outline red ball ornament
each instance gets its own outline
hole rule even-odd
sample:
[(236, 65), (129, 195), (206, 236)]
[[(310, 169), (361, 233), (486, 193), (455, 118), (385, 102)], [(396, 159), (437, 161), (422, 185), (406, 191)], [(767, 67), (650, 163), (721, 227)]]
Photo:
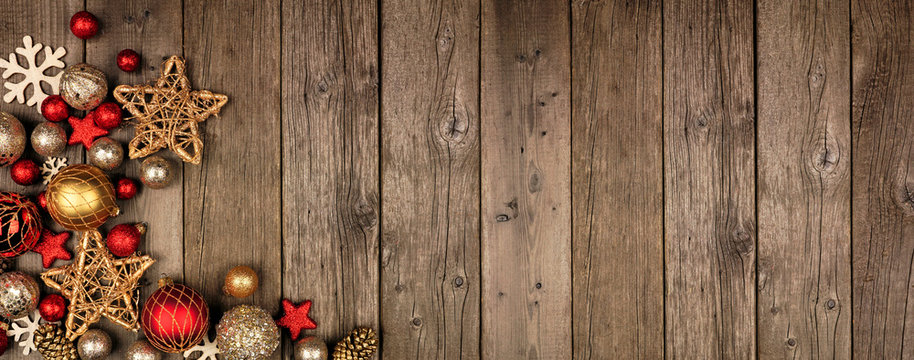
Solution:
[[(9, 340), (8, 336), (0, 336), (0, 355), (2, 355), (8, 350), (9, 344)], [(0, 323), (0, 332), (1, 330), (4, 334), (6, 333), (8, 329), (8, 325), (5, 323)]]
[(41, 219), (36, 205), (22, 195), (9, 192), (0, 192), (0, 257), (9, 258), (23, 254), (33, 248), (38, 241), (42, 232)]
[(146, 228), (144, 224), (120, 224), (113, 227), (107, 236), (107, 246), (110, 252), (116, 256), (121, 257), (129, 256), (137, 251), (142, 236), (145, 232)]
[(69, 106), (63, 98), (59, 95), (51, 95), (44, 99), (41, 105), (41, 113), (48, 121), (55, 122), (63, 121), (69, 117)]
[(39, 305), (39, 311), (42, 318), (48, 322), (56, 322), (62, 320), (66, 313), (66, 302), (65, 298), (57, 294), (49, 294), (40, 300)]
[(99, 21), (94, 15), (86, 11), (81, 11), (76, 13), (71, 17), (70, 24), (70, 31), (76, 36), (81, 39), (88, 39), (94, 36), (99, 31)]
[(209, 327), (208, 316), (208, 307), (201, 294), (192, 288), (181, 284), (174, 284), (168, 277), (159, 281), (160, 288), (148, 297), (142, 309), (141, 318), (141, 326), (150, 344), (162, 351), (170, 353), (179, 353), (199, 344), (207, 333)]
[(133, 198), (137, 194), (138, 190), (138, 186), (137, 182), (131, 179), (127, 178), (122, 178), (117, 181), (116, 188), (116, 195), (118, 199), (123, 200), (128, 200)]
[(95, 124), (104, 129), (110, 130), (120, 126), (123, 118), (121, 108), (115, 102), (107, 102), (100, 105), (93, 111), (96, 115), (94, 118)]
[(40, 207), (46, 210), (47, 208), (47, 202), (46, 193), (47, 192), (43, 191), (37, 195), (37, 202)]
[(26, 186), (35, 184), (40, 178), (40, 170), (37, 164), (33, 161), (29, 159), (19, 159), (11, 166), (10, 174), (13, 181), (20, 185)]
[(118, 53), (116, 60), (118, 67), (123, 71), (128, 72), (132, 72), (136, 70), (139, 66), (140, 61), (140, 57), (138, 53), (131, 49), (124, 49)]

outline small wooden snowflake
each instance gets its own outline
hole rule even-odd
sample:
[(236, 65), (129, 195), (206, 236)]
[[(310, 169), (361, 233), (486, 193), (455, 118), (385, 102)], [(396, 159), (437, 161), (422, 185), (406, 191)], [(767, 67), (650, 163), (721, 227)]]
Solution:
[(25, 355), (29, 355), (31, 351), (37, 350), (34, 340), (35, 331), (39, 328), (41, 317), (38, 310), (34, 310), (30, 315), (13, 320), (11, 324), (11, 328), (7, 331), (7, 336), (13, 336), (15, 341), (23, 348), (22, 353)]
[(188, 358), (192, 356), (195, 352), (201, 352), (197, 360), (218, 360), (217, 356), (220, 352), (214, 339), (210, 341), (209, 336), (205, 336), (202, 343), (191, 348), (183, 353), (183, 358)]
[(43, 177), (43, 184), (47, 185), (54, 176), (62, 169), (67, 166), (67, 159), (62, 157), (50, 157), (43, 163), (40, 169)]

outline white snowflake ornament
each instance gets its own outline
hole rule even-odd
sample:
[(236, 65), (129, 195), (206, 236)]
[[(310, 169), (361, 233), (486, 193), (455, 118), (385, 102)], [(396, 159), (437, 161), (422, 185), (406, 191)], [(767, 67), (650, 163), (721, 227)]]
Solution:
[(65, 167), (67, 166), (67, 159), (62, 157), (50, 157), (41, 165), (40, 170), (43, 177), (43, 184), (47, 185), (56, 174)]
[(205, 336), (202, 343), (191, 348), (183, 353), (183, 357), (186, 359), (192, 356), (196, 352), (200, 352), (200, 356), (196, 360), (218, 360), (217, 355), (221, 353), (214, 339), (210, 341), (209, 336)]
[(35, 331), (37, 331), (39, 327), (41, 319), (41, 316), (38, 310), (34, 310), (32, 314), (15, 320), (11, 324), (11, 328), (7, 332), (7, 336), (13, 336), (15, 341), (23, 348), (22, 353), (25, 355), (29, 355), (31, 351), (37, 350), (34, 340)]
[[(41, 83), (45, 83), (50, 86), (52, 94), (59, 93), (59, 82), (63, 71), (58, 71), (56, 75), (47, 75), (47, 71), (54, 68), (64, 69), (65, 65), (62, 59), (67, 52), (62, 46), (54, 50), (49, 46), (45, 46), (40, 43), (34, 43), (31, 36), (26, 35), (23, 39), (24, 47), (16, 48), (14, 53), (9, 54), (9, 60), (0, 59), (0, 68), (6, 69), (2, 74), (3, 79), (8, 79), (15, 74), (24, 75), (24, 79), (18, 82), (6, 81), (3, 86), (9, 90), (3, 97), (4, 102), (11, 103), (14, 99), (29, 106), (34, 106), (39, 113), (42, 101), (50, 95), (45, 93)], [(44, 48), (44, 58), (42, 63), (38, 65), (37, 55)], [(22, 55), (27, 60), (25, 66), (20, 64), (16, 54)], [(31, 96), (26, 100), (26, 91), (31, 85), (32, 89)]]

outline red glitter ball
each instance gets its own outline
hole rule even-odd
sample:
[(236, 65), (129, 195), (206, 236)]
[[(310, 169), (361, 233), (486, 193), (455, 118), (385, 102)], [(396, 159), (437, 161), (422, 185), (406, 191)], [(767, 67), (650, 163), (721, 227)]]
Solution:
[(86, 11), (81, 11), (76, 13), (71, 17), (70, 24), (70, 31), (76, 36), (81, 39), (88, 39), (94, 36), (99, 31), (99, 21), (94, 15)]
[(62, 320), (66, 313), (66, 300), (61, 295), (55, 294), (49, 294), (40, 300), (39, 307), (39, 312), (44, 320), (50, 322), (56, 322)]
[(37, 195), (37, 202), (39, 206), (46, 210), (47, 208), (47, 202), (46, 193), (47, 192), (43, 191)]
[(117, 181), (116, 188), (116, 195), (118, 199), (125, 200), (131, 199), (137, 194), (138, 190), (138, 185), (136, 181), (128, 178), (122, 178)]
[(93, 111), (95, 124), (104, 129), (109, 130), (119, 127), (123, 119), (121, 108), (116, 103), (110, 102), (105, 102), (100, 105)]
[(40, 178), (40, 170), (36, 163), (29, 159), (18, 159), (12, 166), (10, 174), (13, 181), (20, 185), (26, 186), (35, 184)]
[(116, 60), (118, 67), (123, 71), (128, 72), (132, 72), (136, 70), (139, 66), (140, 61), (140, 57), (138, 53), (131, 49), (124, 49), (118, 53)]
[(208, 307), (202, 295), (194, 289), (184, 285), (170, 283), (170, 280), (160, 281), (161, 287), (148, 297), (142, 309), (141, 318), (142, 329), (151, 345), (163, 351), (173, 353), (183, 351), (200, 343), (206, 334), (209, 327), (208, 314)]
[(107, 236), (107, 246), (110, 252), (116, 256), (121, 257), (126, 257), (136, 252), (139, 246), (142, 233), (136, 225), (128, 224), (120, 224), (113, 227)]
[(69, 115), (69, 106), (60, 95), (50, 95), (42, 102), (41, 109), (41, 113), (48, 121), (57, 122), (67, 119)]

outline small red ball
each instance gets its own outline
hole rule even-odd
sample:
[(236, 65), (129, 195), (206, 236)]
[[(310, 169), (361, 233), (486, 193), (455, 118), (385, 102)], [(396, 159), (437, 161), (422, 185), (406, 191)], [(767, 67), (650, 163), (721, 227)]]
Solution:
[(132, 72), (136, 70), (139, 66), (140, 61), (140, 57), (138, 53), (131, 49), (124, 49), (118, 53), (116, 60), (118, 66), (122, 71), (127, 72)]
[(81, 39), (88, 39), (94, 36), (99, 31), (99, 21), (94, 15), (86, 11), (81, 11), (76, 13), (71, 17), (70, 24), (70, 31), (76, 36)]
[(104, 129), (109, 130), (119, 127), (123, 119), (121, 108), (115, 102), (105, 102), (100, 105), (93, 111), (95, 114), (95, 124)]
[(9, 344), (9, 340), (8, 336), (0, 336), (0, 355), (2, 355), (8, 350)]
[(137, 194), (138, 188), (136, 181), (128, 178), (122, 178), (117, 181), (116, 191), (116, 195), (118, 199), (124, 200), (128, 200), (133, 198)]
[(40, 300), (39, 309), (40, 314), (43, 319), (48, 322), (56, 322), (62, 320), (66, 313), (66, 300), (61, 295), (55, 294), (49, 294)]
[(128, 224), (119, 224), (112, 228), (107, 237), (107, 246), (110, 252), (116, 256), (121, 257), (129, 256), (137, 251), (142, 233), (136, 225)]
[(51, 95), (44, 99), (41, 106), (41, 113), (48, 121), (57, 122), (67, 119), (69, 116), (69, 106), (65, 101), (61, 95)]
[(12, 165), (10, 174), (13, 181), (20, 185), (26, 186), (35, 184), (40, 179), (40, 170), (37, 164), (33, 161), (29, 159), (19, 159)]
[(37, 202), (39, 206), (46, 210), (47, 210), (47, 202), (46, 193), (47, 192), (43, 191), (37, 195)]

